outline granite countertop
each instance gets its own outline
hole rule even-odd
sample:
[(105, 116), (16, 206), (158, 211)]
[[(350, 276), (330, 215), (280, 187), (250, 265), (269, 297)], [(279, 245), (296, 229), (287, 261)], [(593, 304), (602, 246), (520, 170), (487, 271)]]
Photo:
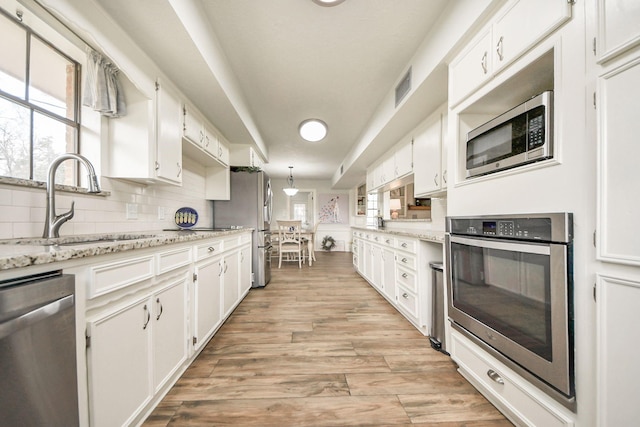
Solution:
[(18, 268), (51, 263), (100, 255), (161, 246), (174, 243), (187, 242), (242, 233), (253, 230), (249, 228), (215, 231), (201, 231), (185, 230), (132, 233), (111, 233), (70, 236), (51, 239), (39, 238), (28, 238), (0, 240), (0, 271)]
[(403, 229), (395, 228), (391, 229), (383, 228), (379, 228), (371, 226), (352, 226), (353, 229), (390, 234), (394, 235), (417, 238), (422, 240), (440, 243), (444, 243), (445, 237), (445, 232), (443, 231), (424, 230), (408, 229)]

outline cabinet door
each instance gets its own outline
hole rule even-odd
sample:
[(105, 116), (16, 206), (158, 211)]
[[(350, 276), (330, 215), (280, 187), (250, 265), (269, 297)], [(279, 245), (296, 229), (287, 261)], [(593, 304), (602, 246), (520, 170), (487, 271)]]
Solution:
[(441, 115), (438, 113), (429, 118), (417, 131), (414, 140), (414, 157), (421, 166), (414, 171), (414, 194), (416, 197), (439, 191), (441, 188), (442, 177), (441, 170)]
[(88, 322), (87, 329), (91, 341), (87, 353), (90, 414), (92, 427), (128, 425), (150, 399), (152, 395), (151, 382), (151, 300), (147, 299), (137, 301), (109, 314)]
[(195, 271), (196, 275), (194, 303), (195, 310), (194, 317), (195, 322), (194, 329), (195, 347), (199, 348), (204, 344), (207, 337), (220, 322), (222, 317), (222, 306), (221, 302), (223, 265), (222, 258), (219, 256), (196, 265)]
[(240, 251), (237, 250), (225, 255), (223, 262), (223, 288), (224, 286), (223, 298), (224, 304), (223, 309), (224, 317), (228, 316), (239, 299), (239, 269)]
[(598, 54), (600, 62), (605, 61), (639, 44), (640, 38), (640, 2), (636, 1), (616, 0), (598, 0)]
[(240, 294), (243, 295), (251, 288), (251, 273), (252, 265), (251, 250), (251, 246), (246, 246), (240, 249), (240, 255)]
[(413, 141), (411, 140), (401, 147), (396, 150), (395, 157), (395, 161), (394, 178), (399, 178), (409, 174), (413, 172)]
[(534, 2), (523, 0), (509, 2), (502, 15), (498, 17), (494, 24), (493, 31), (493, 72), (496, 72), (513, 61), (530, 47), (541, 40), (557, 28), (571, 17), (571, 5), (567, 2), (555, 0), (539, 0)]
[(632, 348), (640, 339), (640, 329), (636, 327), (640, 321), (640, 283), (611, 277), (599, 277), (597, 284), (597, 360), (598, 383), (597, 391), (599, 426), (620, 426), (637, 424), (638, 410), (635, 397), (640, 394), (640, 366), (637, 359), (637, 351)]
[(640, 132), (640, 123), (637, 112), (640, 108), (640, 56), (619, 66), (605, 74), (599, 79), (598, 132), (599, 145), (598, 192), (598, 255), (601, 260), (640, 265), (640, 233), (629, 233), (628, 224), (634, 224), (640, 216), (640, 199), (629, 196), (640, 187), (640, 178), (637, 173), (640, 151), (637, 136)]
[(218, 141), (217, 136), (211, 128), (204, 124), (203, 141), (203, 149), (208, 153), (214, 157), (218, 159)]
[(364, 275), (368, 280), (372, 281), (373, 271), (373, 248), (370, 242), (364, 242)]
[(200, 116), (193, 107), (185, 104), (183, 107), (183, 137), (189, 140), (201, 148), (203, 147), (204, 135), (203, 122)]
[(458, 103), (490, 77), (492, 72), (491, 55), (491, 28), (487, 27), (468, 47), (467, 50), (452, 63), (449, 71), (451, 84), (449, 84), (449, 97), (452, 107)]
[(384, 284), (382, 274), (382, 268), (383, 264), (382, 257), (382, 248), (376, 244), (371, 246), (372, 255), (372, 259), (371, 280), (375, 287), (381, 290), (384, 288)]
[(186, 332), (187, 328), (186, 297), (186, 275), (153, 296), (153, 307), (152, 320), (153, 328), (154, 380), (155, 392), (159, 391), (166, 382), (187, 358), (187, 339)]
[(217, 156), (220, 161), (225, 165), (229, 165), (230, 161), (230, 155), (229, 148), (223, 141), (221, 137), (219, 137), (218, 140), (218, 154)]
[(181, 142), (182, 131), (181, 127), (182, 123), (182, 108), (177, 96), (165, 85), (158, 83), (156, 91), (156, 177), (175, 183), (182, 183), (182, 140)]
[(391, 301), (395, 301), (396, 293), (395, 263), (395, 254), (393, 250), (387, 248), (383, 248), (382, 251), (383, 275), (384, 293)]
[(394, 179), (395, 159), (393, 155), (384, 160), (381, 166), (381, 177), (380, 186), (390, 182)]
[(441, 119), (441, 184), (441, 190), (447, 190), (448, 174), (448, 113), (445, 105)]

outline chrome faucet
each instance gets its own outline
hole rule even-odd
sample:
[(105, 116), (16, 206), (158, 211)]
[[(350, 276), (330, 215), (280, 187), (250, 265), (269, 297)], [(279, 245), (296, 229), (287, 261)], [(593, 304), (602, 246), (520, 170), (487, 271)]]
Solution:
[(46, 216), (43, 237), (48, 238), (59, 237), (59, 230), (62, 224), (74, 217), (74, 206), (75, 202), (72, 202), (70, 211), (64, 213), (59, 215), (55, 214), (55, 176), (57, 169), (62, 162), (66, 160), (73, 159), (78, 161), (85, 166), (88, 172), (88, 177), (89, 185), (88, 192), (93, 193), (97, 193), (101, 191), (95, 171), (93, 166), (88, 159), (80, 155), (72, 153), (66, 153), (59, 156), (52, 161), (48, 170), (48, 176), (46, 184), (46, 192), (47, 196), (46, 203)]

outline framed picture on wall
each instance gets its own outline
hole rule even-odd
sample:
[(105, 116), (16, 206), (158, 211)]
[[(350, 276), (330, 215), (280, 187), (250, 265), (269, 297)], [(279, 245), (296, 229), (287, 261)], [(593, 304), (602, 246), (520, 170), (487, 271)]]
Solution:
[(348, 194), (320, 194), (318, 197), (318, 204), (319, 208), (318, 219), (320, 223), (347, 224), (349, 223), (349, 215)]

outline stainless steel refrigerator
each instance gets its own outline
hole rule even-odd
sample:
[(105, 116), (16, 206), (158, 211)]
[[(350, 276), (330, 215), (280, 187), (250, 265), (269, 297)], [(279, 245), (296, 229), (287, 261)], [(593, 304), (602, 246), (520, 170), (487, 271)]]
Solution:
[(253, 278), (252, 287), (265, 287), (271, 279), (271, 233), (270, 229), (272, 209), (272, 191), (269, 177), (264, 171), (252, 172), (244, 170), (235, 170), (231, 169), (230, 176), (230, 201), (213, 201), (213, 220), (214, 228), (245, 227), (253, 228), (252, 267)]

